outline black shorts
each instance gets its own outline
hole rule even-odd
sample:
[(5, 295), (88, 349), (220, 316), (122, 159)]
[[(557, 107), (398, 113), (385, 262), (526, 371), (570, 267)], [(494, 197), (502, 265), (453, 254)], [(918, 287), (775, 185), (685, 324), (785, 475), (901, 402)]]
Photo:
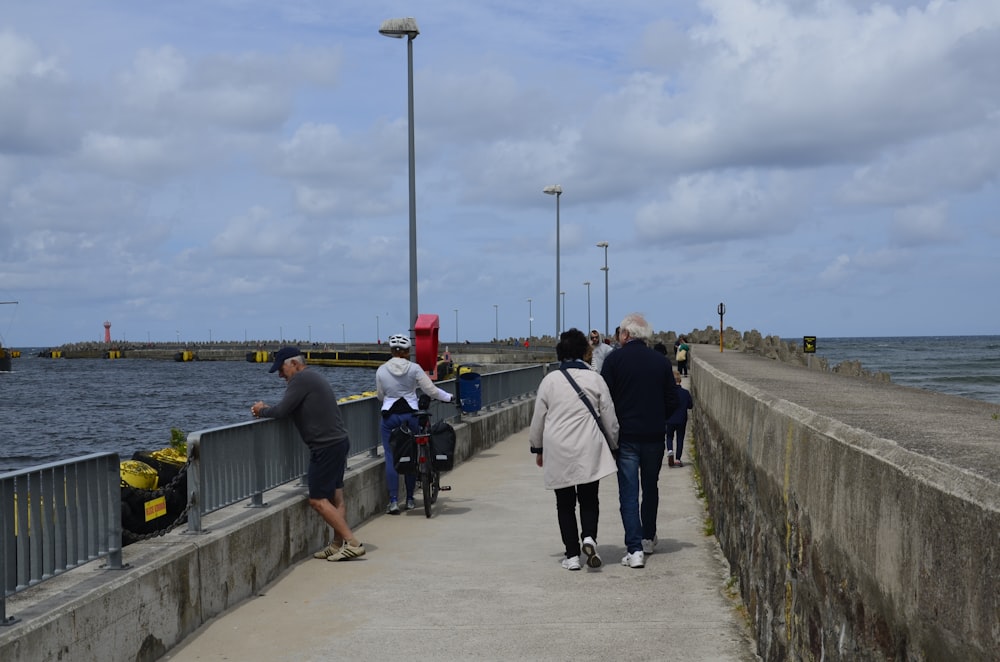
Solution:
[(350, 446), (350, 442), (346, 440), (333, 445), (310, 451), (310, 460), (307, 472), (307, 479), (309, 498), (314, 499), (332, 499), (336, 491), (344, 486), (344, 477), (348, 453)]

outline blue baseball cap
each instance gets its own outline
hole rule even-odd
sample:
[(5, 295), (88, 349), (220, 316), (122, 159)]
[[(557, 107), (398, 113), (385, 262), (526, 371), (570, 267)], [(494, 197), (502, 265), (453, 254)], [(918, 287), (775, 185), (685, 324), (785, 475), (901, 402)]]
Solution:
[(286, 346), (275, 352), (272, 365), (268, 372), (271, 373), (278, 371), (281, 366), (287, 359), (303, 355), (299, 348), (290, 346)]

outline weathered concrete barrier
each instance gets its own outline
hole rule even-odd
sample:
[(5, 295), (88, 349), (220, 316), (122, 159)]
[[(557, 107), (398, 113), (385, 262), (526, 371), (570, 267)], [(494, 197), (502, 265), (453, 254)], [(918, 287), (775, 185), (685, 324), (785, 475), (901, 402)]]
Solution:
[(704, 349), (693, 352), (692, 389), (695, 402), (693, 428), (704, 487), (719, 541), (741, 583), (742, 598), (755, 632), (759, 654), (766, 660), (1000, 660), (1000, 430), (997, 406), (874, 381), (808, 370), (760, 357)]
[[(264, 493), (267, 506), (251, 510), (241, 503), (205, 516), (206, 534), (190, 535), (178, 529), (160, 538), (128, 545), (124, 551), (125, 570), (107, 570), (95, 561), (9, 598), (7, 612), (21, 620), (0, 628), (0, 659), (4, 662), (54, 662), (58, 660), (155, 661), (213, 617), (251, 597), (280, 576), (289, 566), (305, 559), (328, 542), (329, 530), (307, 504), (305, 487), (288, 485)], [(533, 397), (471, 418), (457, 425), (456, 464), (463, 461), (529, 425), (534, 403)], [(353, 457), (344, 482), (349, 521), (353, 527), (383, 512), (388, 500), (382, 458)]]

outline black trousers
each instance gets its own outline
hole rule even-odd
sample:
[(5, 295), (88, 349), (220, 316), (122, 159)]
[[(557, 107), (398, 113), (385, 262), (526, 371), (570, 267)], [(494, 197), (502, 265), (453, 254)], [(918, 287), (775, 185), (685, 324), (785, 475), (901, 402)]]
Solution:
[[(592, 537), (596, 542), (599, 516), (599, 498), (598, 494), (599, 480), (594, 482), (555, 489), (558, 521), (567, 559), (581, 554), (581, 538)], [(580, 527), (577, 526), (576, 509), (577, 501), (580, 506)]]

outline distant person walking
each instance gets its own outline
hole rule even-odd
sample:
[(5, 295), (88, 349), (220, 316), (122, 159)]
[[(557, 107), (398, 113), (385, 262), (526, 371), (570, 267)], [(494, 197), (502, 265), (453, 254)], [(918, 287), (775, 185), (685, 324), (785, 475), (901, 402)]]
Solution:
[[(666, 441), (668, 466), (684, 467), (681, 458), (689, 410), (693, 409), (693, 399), (689, 391), (683, 387), (680, 372), (674, 372), (678, 399), (678, 406), (667, 420), (666, 429)], [(673, 443), (676, 436), (676, 447)]]
[(659, 497), (657, 483), (664, 456), (665, 423), (677, 406), (677, 395), (672, 366), (667, 358), (646, 346), (646, 341), (652, 337), (651, 327), (641, 314), (633, 313), (623, 318), (618, 335), (622, 346), (605, 359), (602, 374), (608, 384), (620, 425), (619, 446), (617, 457), (620, 510), (625, 533), (626, 554), (621, 563), (632, 568), (644, 568), (646, 554), (651, 554), (657, 542), (656, 525)]
[[(575, 328), (562, 333), (556, 349), (561, 368), (545, 376), (539, 386), (529, 433), (529, 442), (538, 467), (542, 467), (545, 487), (555, 491), (558, 521), (565, 552), (562, 567), (568, 570), (580, 570), (580, 551), (586, 556), (586, 566), (597, 569), (603, 563), (597, 551), (599, 508), (598, 488), (600, 479), (617, 471), (611, 447), (617, 447), (619, 425), (607, 383), (582, 360), (588, 351), (587, 336)], [(580, 505), (580, 521), (577, 527), (576, 503)], [(584, 402), (585, 397), (593, 412)]]
[(277, 372), (288, 383), (284, 395), (278, 405), (270, 406), (259, 400), (252, 405), (251, 412), (256, 418), (281, 418), (290, 417), (310, 451), (310, 458), (307, 473), (309, 504), (334, 531), (333, 541), (324, 549), (314, 554), (315, 558), (337, 561), (348, 560), (365, 555), (366, 551), (362, 543), (356, 539), (346, 520), (346, 507), (343, 495), (344, 477), (350, 444), (334, 392), (329, 382), (319, 373), (308, 369), (301, 351), (295, 347), (283, 347), (276, 352), (269, 373)]
[(592, 348), (591, 366), (594, 371), (600, 373), (606, 356), (613, 351), (610, 345), (603, 342), (601, 334), (595, 329), (590, 331), (590, 344)]
[[(382, 401), (380, 430), (385, 462), (385, 472), (389, 495), (388, 515), (400, 515), (398, 501), (399, 475), (395, 468), (390, 442), (391, 431), (404, 425), (414, 432), (420, 428), (415, 412), (420, 409), (416, 392), (417, 388), (430, 397), (445, 402), (451, 402), (453, 398), (451, 394), (437, 387), (419, 364), (410, 361), (411, 342), (407, 335), (396, 334), (387, 339), (392, 357), (376, 370), (376, 390), (378, 399)], [(415, 508), (414, 495), (417, 475), (409, 474), (404, 477), (407, 510)]]
[(680, 336), (678, 345), (676, 347), (676, 354), (677, 368), (680, 375), (684, 376), (688, 376), (688, 368), (690, 357), (690, 347), (688, 344), (685, 336)]

